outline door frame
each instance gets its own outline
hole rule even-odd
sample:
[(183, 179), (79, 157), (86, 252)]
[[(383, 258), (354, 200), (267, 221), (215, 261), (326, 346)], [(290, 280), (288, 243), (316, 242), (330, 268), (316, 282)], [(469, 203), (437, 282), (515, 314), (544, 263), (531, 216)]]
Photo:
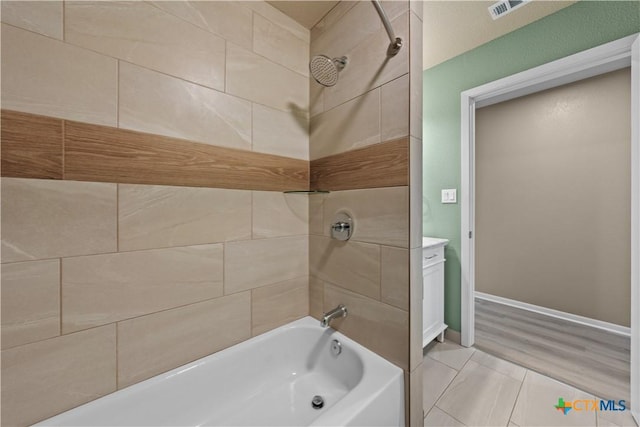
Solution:
[(632, 120), (631, 145), (631, 323), (631, 413), (640, 423), (640, 141), (640, 33), (631, 35), (555, 61), (467, 90), (461, 93), (461, 276), (461, 344), (468, 347), (474, 345), (475, 313), (474, 305), (475, 279), (475, 253), (473, 232), (475, 227), (475, 109), (479, 108), (620, 69), (631, 65), (631, 116)]

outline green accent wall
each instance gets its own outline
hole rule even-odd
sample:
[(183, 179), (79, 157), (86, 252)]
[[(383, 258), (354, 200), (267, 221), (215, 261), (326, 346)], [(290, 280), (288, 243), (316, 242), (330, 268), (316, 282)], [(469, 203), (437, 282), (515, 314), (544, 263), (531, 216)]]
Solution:
[(452, 188), (460, 189), (460, 92), (635, 33), (640, 32), (640, 1), (595, 1), (583, 0), (542, 19), (424, 71), (423, 113), (424, 117), (423, 142), (423, 214), (424, 236), (447, 238), (450, 242), (446, 249), (445, 280), (445, 322), (454, 330), (460, 331), (461, 291), (460, 248), (461, 244), (460, 225), (460, 204), (440, 204), (440, 189)]

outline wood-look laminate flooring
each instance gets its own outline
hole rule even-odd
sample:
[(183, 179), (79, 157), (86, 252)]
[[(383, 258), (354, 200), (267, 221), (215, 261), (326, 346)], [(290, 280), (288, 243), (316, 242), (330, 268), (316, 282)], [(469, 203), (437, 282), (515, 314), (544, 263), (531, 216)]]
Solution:
[(630, 339), (613, 333), (540, 314), (480, 299), (475, 299), (475, 346), (484, 351), (566, 383), (604, 399), (625, 400), (629, 403), (630, 393)]

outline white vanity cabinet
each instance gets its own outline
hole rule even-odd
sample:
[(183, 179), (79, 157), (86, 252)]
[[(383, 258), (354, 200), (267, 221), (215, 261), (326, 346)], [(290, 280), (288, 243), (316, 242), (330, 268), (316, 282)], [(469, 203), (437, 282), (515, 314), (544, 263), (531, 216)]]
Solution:
[(447, 326), (444, 322), (444, 248), (449, 240), (435, 238), (423, 237), (423, 343), (423, 347), (437, 337), (441, 343), (444, 339), (444, 332)]

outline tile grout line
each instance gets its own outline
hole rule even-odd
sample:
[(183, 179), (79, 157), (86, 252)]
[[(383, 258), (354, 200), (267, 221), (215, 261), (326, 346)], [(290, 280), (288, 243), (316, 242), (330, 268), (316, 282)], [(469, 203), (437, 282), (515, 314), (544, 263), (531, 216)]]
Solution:
[(119, 207), (120, 197), (120, 185), (118, 182), (116, 185), (116, 210), (115, 214), (116, 224), (116, 253), (120, 253), (120, 234), (119, 229), (120, 217), (119, 213), (120, 211)]
[(251, 337), (254, 337), (253, 317), (254, 305), (254, 289), (250, 289), (249, 292), (249, 300), (250, 298), (249, 305), (249, 333)]
[(434, 407), (441, 411), (456, 421), (465, 426), (467, 425), (461, 421), (457, 418), (443, 409), (434, 404), (433, 408)]
[[(260, 15), (264, 19), (268, 21), (272, 24), (289, 33), (294, 38), (302, 42), (303, 43), (310, 44), (310, 40), (308, 41), (302, 39), (296, 35), (291, 31), (283, 26), (260, 13), (250, 8), (245, 8), (245, 10), (250, 11), (252, 15), (250, 28), (251, 34), (251, 46), (250, 51), (255, 54), (264, 58), (270, 61), (302, 76), (308, 78), (311, 76), (305, 76), (299, 72), (290, 68), (286, 65), (274, 61), (274, 60), (254, 51), (253, 40), (254, 14)], [(165, 10), (152, 3), (148, 3), (152, 6), (160, 10), (167, 15), (177, 19), (211, 35), (232, 43), (244, 49), (249, 50), (245, 47), (226, 37), (222, 33), (217, 33), (207, 28), (204, 28), (171, 12)], [(306, 30), (310, 33), (310, 29)]]
[(120, 69), (120, 60), (117, 60), (116, 63), (116, 128), (120, 128), (120, 85), (120, 74), (121, 76)]
[(227, 84), (228, 76), (228, 53), (229, 51), (228, 46), (228, 42), (225, 38), (224, 41), (224, 75), (223, 88), (222, 92), (226, 94), (228, 94), (227, 90), (228, 88), (228, 82)]
[[(458, 370), (449, 366), (444, 363), (437, 360), (431, 357), (427, 354), (423, 356), (429, 357), (432, 360), (440, 364), (456, 371), (456, 375), (452, 378), (442, 392), (438, 396), (435, 400), (432, 406), (427, 413), (424, 418), (425, 418), (431, 410), (435, 407), (442, 411), (453, 418), (460, 422), (459, 420), (458, 420), (450, 414), (438, 407), (437, 408), (437, 403), (449, 388), (452, 383), (453, 383), (464, 367), (469, 360), (471, 360), (471, 355), (462, 367)], [(462, 421), (461, 424), (465, 424)]]
[[(465, 423), (458, 419), (454, 416), (443, 409), (437, 406), (438, 401), (439, 401), (460, 374), (461, 372), (471, 359), (473, 352), (471, 355), (462, 367), (458, 370), (456, 374), (449, 383), (445, 389), (438, 397), (434, 403), (433, 407), (436, 407), (443, 412), (449, 416), (463, 425), (467, 425)], [(442, 363), (446, 366), (449, 366), (444, 363)], [(474, 352), (476, 351), (474, 348)], [(451, 368), (454, 369), (456, 368)]]
[(62, 42), (66, 43), (66, 0), (62, 0)]
[(63, 293), (62, 289), (63, 277), (62, 262), (62, 258), (58, 258), (59, 276), (59, 335), (57, 336), (62, 336), (63, 334)]
[(245, 243), (251, 241), (256, 241), (296, 239), (308, 236), (304, 234), (299, 234), (297, 235), (292, 235), (269, 237), (254, 239), (245, 239), (229, 241), (222, 241), (207, 243), (198, 243), (176, 246), (146, 248), (118, 251), (103, 252), (79, 255), (61, 256), (53, 256), (45, 258), (21, 260), (5, 262), (0, 263), (0, 265), (14, 264), (27, 262), (52, 260), (61, 259), (69, 259), (98, 256), (123, 254), (139, 252), (158, 251), (162, 250), (179, 249), (215, 245), (223, 245), (227, 243)]
[[(454, 416), (438, 406), (437, 405), (438, 402), (456, 379), (464, 367), (468, 362), (471, 358), (470, 357), (467, 361), (451, 380), (447, 386), (438, 397), (435, 401), (432, 407), (429, 412), (434, 408), (437, 408), (449, 416), (463, 425), (467, 425), (461, 421)], [(444, 364), (442, 365), (449, 366), (445, 364)]]
[(250, 141), (250, 150), (255, 153), (254, 142), (254, 104), (255, 103), (251, 102), (250, 115), (250, 130), (251, 134)]
[[(530, 369), (518, 364), (505, 359), (499, 357), (492, 354), (476, 348), (474, 352), (479, 351), (485, 354), (495, 358), (501, 361), (523, 369), (527, 372), (531, 370)], [(486, 365), (478, 361), (474, 361), (481, 366), (502, 375), (513, 379), (517, 381), (516, 379), (512, 377), (508, 374), (501, 372), (494, 368)], [(526, 377), (526, 372), (525, 375)]]
[[(378, 270), (378, 296), (377, 300), (383, 303), (382, 292), (382, 286), (383, 282), (382, 275), (383, 266), (382, 259), (382, 246), (377, 244), (378, 252), (378, 263), (379, 261)], [(411, 343), (411, 328), (408, 328), (409, 336), (408, 342)], [(411, 314), (408, 307), (407, 311), (409, 318)], [(409, 293), (410, 296), (410, 290)]]
[(524, 376), (519, 388), (517, 395), (516, 393), (516, 398), (514, 401), (514, 403), (508, 419), (507, 424), (512, 421), (513, 414), (517, 405), (520, 394), (524, 385), (524, 383), (530, 371), (529, 370), (525, 368), (526, 369), (525, 376)]
[(398, 307), (381, 300), (375, 298), (347, 288), (342, 285), (340, 285), (326, 279), (320, 279), (324, 283), (339, 289), (340, 291), (350, 293), (355, 295), (358, 297), (370, 299), (370, 300), (384, 305), (386, 308), (390, 308), (401, 311), (404, 313), (409, 314), (409, 311)]
[(250, 226), (250, 236), (251, 236), (249, 240), (256, 240), (254, 234), (254, 190), (250, 190), (250, 213), (251, 217)]
[[(143, 314), (121, 319), (108, 323), (92, 326), (86, 328), (75, 330), (71, 332), (57, 336), (47, 338), (37, 341), (16, 345), (3, 350), (18, 348), (58, 338), (64, 337), (97, 329), (107, 327), (112, 325), (116, 326), (121, 323), (141, 318), (166, 312), (177, 309), (181, 309), (195, 305), (234, 295), (238, 295), (242, 293), (252, 291), (252, 289), (247, 289), (227, 295), (222, 295), (188, 303), (177, 306), (166, 308)], [(282, 283), (280, 282), (263, 286), (263, 287)], [(262, 287), (254, 288), (255, 290)]]
[(61, 144), (62, 159), (61, 160), (62, 169), (61, 173), (61, 177), (64, 182), (65, 178), (65, 168), (66, 146), (66, 120), (62, 119), (61, 122), (62, 139)]
[(119, 355), (118, 357), (119, 351), (118, 353), (119, 345), (119, 332), (118, 334), (119, 326), (119, 322), (114, 322), (115, 330), (115, 380), (116, 390), (119, 390)]
[(227, 295), (226, 284), (227, 281), (226, 276), (226, 261), (225, 263), (226, 258), (226, 254), (227, 250), (228, 242), (223, 242), (222, 245), (222, 296), (226, 296)]
[(381, 90), (382, 87), (409, 74), (408, 72), (393, 79), (383, 83), (378, 86), (368, 89), (364, 92), (337, 104), (326, 110), (326, 103), (324, 95), (323, 98), (323, 111), (317, 113), (313, 116), (310, 116), (310, 118), (319, 116), (324, 114), (346, 104), (366, 95), (376, 90)]

